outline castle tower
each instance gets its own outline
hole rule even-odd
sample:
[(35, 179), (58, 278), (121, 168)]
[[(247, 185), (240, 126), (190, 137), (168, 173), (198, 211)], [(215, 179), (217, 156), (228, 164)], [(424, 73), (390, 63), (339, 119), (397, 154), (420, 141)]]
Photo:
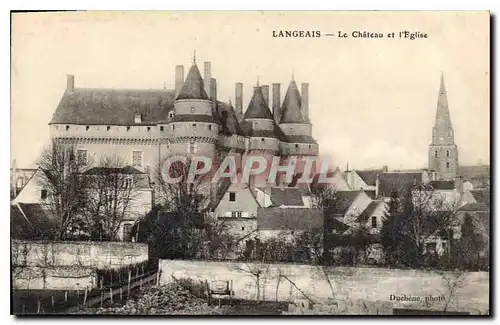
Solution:
[[(195, 59), (193, 59), (192, 65), (174, 103), (173, 117), (169, 122), (167, 126), (168, 131), (167, 135), (170, 140), (170, 155), (203, 156), (213, 158), (215, 154), (217, 140), (218, 138), (219, 126), (213, 115), (213, 101), (207, 94), (206, 89), (213, 89), (210, 85), (212, 78), (203, 81)], [(204, 84), (208, 82), (209, 86)]]
[(436, 179), (443, 180), (453, 181), (457, 175), (458, 167), (458, 148), (454, 140), (454, 133), (451, 121), (443, 75), (441, 73), (441, 78), (435, 123), (432, 134), (432, 141), (429, 147), (429, 169), (436, 172)]

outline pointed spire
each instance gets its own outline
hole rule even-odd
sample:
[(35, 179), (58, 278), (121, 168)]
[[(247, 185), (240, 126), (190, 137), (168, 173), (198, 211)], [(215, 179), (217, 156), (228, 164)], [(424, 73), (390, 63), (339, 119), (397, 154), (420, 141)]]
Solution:
[(304, 123), (306, 122), (301, 112), (301, 97), (298, 89), (296, 84), (294, 80), (292, 80), (289, 85), (282, 105), (281, 112), (281, 118), (280, 123)]
[(196, 50), (194, 50), (193, 55), (193, 62), (192, 62), (194, 66), (196, 63)]
[(259, 76), (257, 76), (257, 81), (256, 86), (259, 87)]
[(193, 64), (190, 69), (183, 85), (178, 95), (177, 99), (204, 99), (209, 100), (208, 96), (204, 88), (204, 84), (199, 70), (195, 62), (195, 57), (193, 60)]
[(294, 76), (294, 70), (292, 70), (292, 74), (291, 79), (293, 81), (295, 81)]
[(273, 117), (267, 104), (265, 100), (260, 87), (254, 87), (254, 92), (250, 102), (246, 111), (243, 118), (254, 118), (269, 119), (272, 121)]
[(437, 107), (436, 116), (435, 126), (438, 131), (448, 132), (448, 129), (452, 128), (449, 110), (448, 105), (446, 89), (445, 85), (443, 72), (441, 72), (440, 84)]

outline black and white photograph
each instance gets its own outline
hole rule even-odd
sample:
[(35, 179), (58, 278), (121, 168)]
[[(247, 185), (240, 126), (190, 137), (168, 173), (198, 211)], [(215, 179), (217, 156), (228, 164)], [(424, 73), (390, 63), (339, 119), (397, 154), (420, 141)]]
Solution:
[(11, 12), (10, 123), (10, 315), (147, 316), (337, 316), (460, 315), (478, 317), (490, 316), (491, 244), (490, 90), (490, 11), (79, 11), (41, 12)]

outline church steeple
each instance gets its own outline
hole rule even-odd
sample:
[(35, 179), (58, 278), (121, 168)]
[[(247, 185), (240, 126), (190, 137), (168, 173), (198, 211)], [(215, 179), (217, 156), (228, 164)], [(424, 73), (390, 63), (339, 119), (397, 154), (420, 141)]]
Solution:
[(453, 131), (448, 104), (447, 96), (443, 73), (441, 73), (440, 87), (439, 91), (437, 107), (436, 113), (435, 124), (433, 131), (433, 144), (454, 144), (454, 138)]
[(438, 178), (438, 179), (449, 180), (453, 180), (457, 174), (458, 166), (458, 149), (454, 140), (454, 131), (452, 125), (443, 73), (441, 73), (440, 85), (437, 103), (437, 107), (435, 119), (435, 123), (432, 134), (432, 141), (429, 148), (429, 169), (434, 170)]

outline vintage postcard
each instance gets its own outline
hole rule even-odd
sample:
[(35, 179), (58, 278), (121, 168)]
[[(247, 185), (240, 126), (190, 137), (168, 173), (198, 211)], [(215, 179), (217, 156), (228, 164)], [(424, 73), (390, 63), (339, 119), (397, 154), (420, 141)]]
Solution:
[(486, 11), (344, 12), (323, 11), (101, 12), (11, 12), (11, 275), (11, 315), (307, 315), (490, 315), (490, 130), (490, 13)]

